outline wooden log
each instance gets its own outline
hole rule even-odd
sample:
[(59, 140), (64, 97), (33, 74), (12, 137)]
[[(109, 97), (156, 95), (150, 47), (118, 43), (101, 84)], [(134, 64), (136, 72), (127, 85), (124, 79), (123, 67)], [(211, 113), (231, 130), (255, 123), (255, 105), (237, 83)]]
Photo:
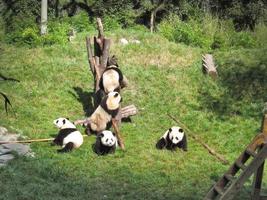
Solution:
[(213, 56), (210, 54), (204, 54), (206, 55), (202, 55), (202, 62), (203, 68), (203, 72), (209, 75), (214, 79), (216, 79), (218, 76), (217, 70), (215, 65), (214, 62)]
[(127, 118), (131, 116), (136, 115), (138, 113), (138, 109), (134, 106), (136, 105), (128, 105), (130, 106), (123, 107), (121, 110), (121, 118)]

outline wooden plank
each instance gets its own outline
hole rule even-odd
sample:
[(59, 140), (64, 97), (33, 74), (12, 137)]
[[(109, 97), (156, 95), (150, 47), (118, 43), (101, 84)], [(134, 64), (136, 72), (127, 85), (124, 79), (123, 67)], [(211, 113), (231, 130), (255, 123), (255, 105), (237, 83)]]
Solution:
[(256, 158), (255, 157), (247, 167), (240, 175), (229, 187), (225, 192), (219, 199), (222, 200), (229, 200), (233, 199), (233, 198), (237, 192), (239, 192), (245, 182), (260, 166), (264, 161), (267, 155), (267, 145), (264, 145), (262, 149), (259, 152)]
[(251, 195), (252, 199), (254, 200), (258, 200), (260, 199), (260, 195), (261, 191), (262, 182), (264, 167), (264, 162), (263, 162), (258, 169), (254, 176), (253, 183), (252, 185), (253, 189)]

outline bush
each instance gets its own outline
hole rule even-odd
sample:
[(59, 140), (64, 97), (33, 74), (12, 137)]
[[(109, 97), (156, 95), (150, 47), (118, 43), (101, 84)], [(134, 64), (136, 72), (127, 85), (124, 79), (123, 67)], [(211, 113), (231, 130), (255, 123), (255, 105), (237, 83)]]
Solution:
[[(162, 21), (158, 27), (159, 33), (171, 41), (186, 43), (184, 44), (200, 47), (206, 49), (229, 48), (241, 48), (239, 47), (247, 48), (251, 48), (256, 47), (257, 43), (259, 44), (263, 42), (256, 42), (256, 39), (251, 32), (247, 31), (236, 32), (234, 28), (233, 22), (229, 20), (220, 20), (209, 15), (205, 15), (201, 20), (197, 19), (191, 19), (187, 21), (182, 21), (176, 16), (172, 16)], [(258, 40), (263, 40), (259, 38), (264, 38), (266, 34), (267, 30), (264, 30), (263, 25), (262, 28), (258, 28), (258, 35)]]
[(88, 31), (94, 30), (94, 25), (90, 20), (87, 13), (83, 12), (80, 13), (72, 17), (68, 18), (67, 17), (67, 21), (77, 32)]
[(121, 28), (121, 26), (119, 22), (118, 21), (117, 17), (114, 15), (115, 16), (111, 15), (109, 16), (105, 16), (102, 21), (104, 27), (104, 31), (110, 31), (115, 30)]
[(240, 32), (234, 32), (232, 36), (231, 45), (233, 47), (238, 47), (251, 48), (256, 46), (256, 42), (254, 38), (253, 38), (251, 33), (250, 32), (242, 31)]
[(204, 33), (204, 31), (200, 25), (200, 23), (195, 20), (189, 20), (188, 22), (184, 22), (180, 20), (177, 16), (171, 16), (167, 19), (162, 21), (158, 27), (159, 32), (165, 37), (171, 41), (180, 42), (184, 43), (188, 45), (196, 46), (204, 48), (210, 48), (211, 44), (211, 42), (209, 38)]

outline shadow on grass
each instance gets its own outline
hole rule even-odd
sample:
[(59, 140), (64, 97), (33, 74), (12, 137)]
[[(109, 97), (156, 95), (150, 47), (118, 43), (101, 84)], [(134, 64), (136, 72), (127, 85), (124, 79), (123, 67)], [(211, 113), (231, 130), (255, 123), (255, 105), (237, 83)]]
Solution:
[(104, 199), (158, 199), (200, 199), (192, 194), (192, 198), (179, 195), (179, 188), (172, 190), (165, 184), (163, 187), (146, 180), (144, 182), (133, 175), (132, 171), (125, 170), (123, 171), (119, 170), (114, 174), (108, 174), (108, 169), (105, 174), (95, 172), (90, 169), (84, 172), (72, 166), (63, 166), (59, 163), (70, 157), (68, 155), (61, 155), (56, 158), (42, 159), (28, 159), (21, 158), (14, 160), (6, 167), (0, 171), (0, 178), (1, 188), (0, 199), (4, 199), (8, 200), (15, 199), (24, 200), (28, 199), (49, 200), (55, 199), (74, 200), (95, 199), (99, 200)]
[(68, 92), (81, 103), (83, 107), (84, 113), (85, 111), (85, 116), (88, 117), (93, 113), (94, 109), (93, 101), (94, 97), (94, 92), (88, 92), (83, 90), (82, 88), (78, 87), (73, 87), (74, 92), (70, 91)]

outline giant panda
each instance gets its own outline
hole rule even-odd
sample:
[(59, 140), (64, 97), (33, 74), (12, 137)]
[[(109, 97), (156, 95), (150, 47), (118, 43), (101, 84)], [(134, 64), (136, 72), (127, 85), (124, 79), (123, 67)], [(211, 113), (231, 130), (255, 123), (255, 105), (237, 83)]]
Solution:
[(58, 152), (67, 152), (71, 151), (75, 148), (79, 148), (83, 143), (83, 137), (81, 133), (77, 130), (75, 125), (71, 122), (70, 122), (68, 118), (59, 118), (53, 121), (53, 122), (55, 126), (59, 129), (59, 131), (55, 139), (53, 140), (53, 144), (59, 145), (62, 146), (62, 149), (58, 150)]
[[(89, 136), (92, 133), (96, 134), (104, 130), (109, 126), (110, 126), (111, 119), (115, 117), (117, 114), (119, 110), (121, 101), (122, 101), (121, 95), (117, 92), (111, 92), (106, 95), (92, 115), (90, 116), (88, 120), (83, 120), (83, 125), (87, 126), (86, 131), (86, 132)], [(79, 119), (77, 123), (78, 125), (79, 121)]]
[(114, 91), (120, 92), (120, 89), (127, 85), (127, 82), (120, 69), (115, 65), (110, 65), (112, 66), (108, 66), (104, 71), (100, 79), (99, 85), (100, 89), (104, 91), (107, 94)]
[(101, 155), (105, 155), (111, 153), (115, 153), (116, 148), (118, 145), (117, 138), (114, 133), (108, 130), (103, 130), (105, 131), (100, 132), (97, 136), (95, 144), (93, 146), (93, 150), (96, 154)]
[(157, 143), (156, 146), (157, 149), (161, 149), (165, 148), (169, 150), (176, 150), (177, 148), (181, 148), (182, 150), (187, 151), (187, 140), (186, 135), (183, 130), (183, 129), (177, 126), (173, 126), (173, 127), (166, 131), (165, 133), (160, 139)]

